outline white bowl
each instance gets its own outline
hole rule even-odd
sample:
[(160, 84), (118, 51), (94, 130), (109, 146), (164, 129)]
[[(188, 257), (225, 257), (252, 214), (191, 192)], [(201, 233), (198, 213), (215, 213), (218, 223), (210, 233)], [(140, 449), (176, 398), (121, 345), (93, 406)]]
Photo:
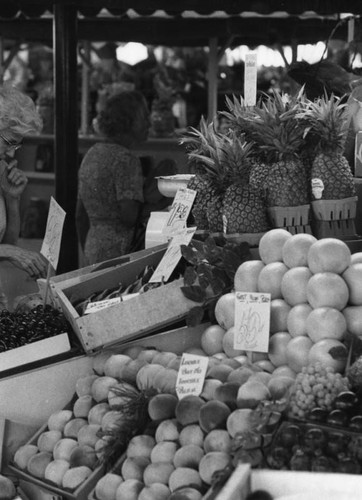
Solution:
[(156, 177), (158, 184), (158, 189), (161, 194), (166, 197), (174, 197), (180, 188), (186, 188), (189, 181), (195, 175), (191, 174), (176, 174), (178, 175)]

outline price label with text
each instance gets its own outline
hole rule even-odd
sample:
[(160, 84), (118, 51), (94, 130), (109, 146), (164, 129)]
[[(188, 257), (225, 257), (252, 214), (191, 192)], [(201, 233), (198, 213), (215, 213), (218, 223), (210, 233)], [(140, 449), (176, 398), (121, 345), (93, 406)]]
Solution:
[(181, 249), (181, 244), (187, 245), (189, 244), (196, 230), (196, 226), (192, 228), (185, 228), (180, 232), (174, 236), (172, 238), (168, 245), (168, 246), (164, 255), (150, 279), (149, 282), (167, 282), (169, 278), (182, 256)]
[(257, 53), (248, 53), (245, 57), (244, 83), (244, 102), (246, 106), (256, 106), (257, 84)]
[(66, 213), (53, 197), (51, 197), (48, 215), (45, 235), (40, 252), (48, 261), (55, 270), (58, 264), (61, 241), (64, 222)]
[(88, 314), (100, 311), (101, 310), (121, 303), (121, 297), (115, 297), (113, 298), (99, 301), (91, 302), (88, 304), (84, 312), (84, 314)]
[(182, 356), (176, 383), (176, 392), (179, 399), (181, 399), (186, 396), (192, 395), (199, 396), (202, 392), (208, 364), (208, 357), (184, 353)]
[(175, 197), (171, 207), (169, 216), (167, 222), (163, 228), (162, 233), (167, 236), (170, 237), (186, 227), (186, 222), (196, 195), (196, 191), (187, 188), (183, 188), (178, 190)]
[(234, 349), (249, 351), (264, 352), (268, 352), (270, 329), (270, 308), (271, 296), (267, 293), (254, 293), (236, 292), (235, 303), (235, 322)]

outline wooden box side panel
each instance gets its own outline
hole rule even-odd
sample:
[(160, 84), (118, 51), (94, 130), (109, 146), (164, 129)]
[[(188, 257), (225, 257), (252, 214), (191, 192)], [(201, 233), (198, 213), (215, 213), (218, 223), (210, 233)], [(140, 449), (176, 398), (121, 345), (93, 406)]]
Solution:
[(183, 284), (182, 278), (171, 283), (149, 291), (113, 307), (79, 318), (77, 322), (79, 333), (82, 338), (82, 343), (86, 346), (86, 350), (93, 350), (116, 342), (125, 341), (155, 330), (183, 318), (196, 303), (185, 298), (180, 288)]

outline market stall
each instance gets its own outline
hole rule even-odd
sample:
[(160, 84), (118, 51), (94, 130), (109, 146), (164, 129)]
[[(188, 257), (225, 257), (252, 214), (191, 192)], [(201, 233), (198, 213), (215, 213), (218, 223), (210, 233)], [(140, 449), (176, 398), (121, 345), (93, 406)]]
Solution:
[[(197, 173), (183, 178), (181, 189), (174, 189), (175, 177), (160, 179), (172, 183), (172, 203), (163, 231), (167, 241), (138, 253), (48, 277), (38, 282), (39, 294), (24, 301), (17, 310), (1, 312), (0, 392), (4, 457), (2, 469), (31, 500), (56, 497), (72, 500), (153, 500), (248, 499), (255, 490), (263, 490), (265, 498), (279, 500), (293, 494), (304, 500), (317, 490), (330, 498), (348, 492), (350, 499), (359, 486), (361, 470), (361, 372), (362, 244), (355, 224), (358, 196), (352, 170), (343, 154), (349, 120), (348, 110), (337, 96), (326, 95), (313, 102), (302, 93), (292, 97), (274, 92), (258, 105), (245, 107), (242, 98), (228, 99), (229, 134), (220, 134), (205, 120), (182, 138), (188, 146), (188, 162), (198, 161)], [(54, 8), (56, 34), (66, 24), (67, 39), (56, 42), (56, 66), (61, 72), (59, 88), (69, 90), (72, 65), (66, 67), (59, 54), (67, 54), (76, 40), (76, 14), (80, 4), (58, 2)], [(61, 93), (57, 96), (55, 140), (58, 177), (78, 140), (73, 126), (61, 138), (59, 132), (70, 117), (72, 100), (61, 103)], [(58, 157), (58, 147), (69, 138), (71, 144)], [(333, 14), (334, 2), (329, 2), (322, 14)], [(57, 200), (63, 205), (62, 188), (57, 187)], [(67, 229), (57, 237), (69, 239)], [(186, 4), (172, 12), (186, 12)], [(113, 11), (115, 3), (109, 1), (106, 7)], [(210, 15), (209, 7), (200, 14)]]

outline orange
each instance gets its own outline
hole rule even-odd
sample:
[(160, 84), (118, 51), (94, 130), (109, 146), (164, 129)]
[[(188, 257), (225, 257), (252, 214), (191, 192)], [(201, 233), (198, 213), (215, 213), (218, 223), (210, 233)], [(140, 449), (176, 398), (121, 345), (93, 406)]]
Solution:
[(245, 354), (245, 351), (236, 349), (234, 349), (234, 344), (235, 328), (234, 326), (227, 330), (223, 338), (222, 344), (223, 346), (223, 352), (230, 358), (232, 358)]
[(324, 306), (331, 307), (341, 310), (347, 305), (349, 297), (349, 293), (347, 285), (343, 278), (338, 274), (330, 272), (323, 272), (316, 274), (309, 279), (307, 286), (307, 299), (309, 303), (313, 308), (324, 307)]
[(349, 292), (349, 304), (357, 306), (362, 304), (362, 261), (349, 266), (342, 275), (343, 278), (347, 284)]
[(287, 346), (286, 351), (286, 358), (288, 366), (296, 373), (300, 372), (302, 368), (308, 364), (309, 360), (309, 353), (313, 345), (312, 341), (309, 337), (303, 336), (298, 336), (291, 339)]
[(340, 274), (344, 272), (350, 264), (351, 260), (351, 253), (349, 248), (346, 243), (336, 238), (322, 238), (311, 245), (311, 246), (308, 252), (308, 265), (312, 273), (329, 272)]
[(203, 332), (200, 340), (201, 346), (205, 353), (210, 356), (219, 352), (222, 352), (222, 342), (225, 332), (225, 330), (219, 325), (209, 325)]
[(282, 254), (283, 262), (290, 268), (302, 266), (307, 266), (307, 257), (310, 246), (318, 240), (312, 235), (305, 233), (301, 233), (294, 235), (286, 241), (282, 249)]
[(347, 324), (344, 315), (337, 309), (329, 307), (321, 307), (313, 310), (309, 315), (306, 322), (306, 327), (308, 335), (314, 343), (325, 338), (330, 338), (338, 340), (342, 340), (347, 330)]
[(258, 292), (257, 283), (259, 274), (265, 265), (261, 260), (251, 260), (245, 262), (240, 265), (236, 271), (234, 278), (234, 290), (242, 292)]
[(258, 292), (270, 293), (272, 299), (282, 298), (281, 289), (281, 282), (284, 275), (288, 270), (287, 266), (281, 262), (275, 262), (267, 264), (260, 272), (258, 279)]
[(282, 249), (286, 241), (292, 237), (291, 233), (284, 229), (280, 228), (275, 228), (265, 233), (261, 238), (259, 242), (259, 254), (262, 261), (266, 264), (274, 262), (283, 262), (282, 253)]
[(308, 316), (313, 309), (307, 302), (302, 304), (298, 304), (292, 307), (288, 315), (287, 322), (287, 329), (292, 337), (302, 336), (306, 336), (307, 334), (306, 324), (306, 320)]
[(275, 367), (287, 364), (286, 354), (286, 350), (287, 346), (291, 339), (290, 333), (286, 332), (277, 332), (270, 337), (269, 344), (269, 348), (268, 353), (270, 361), (272, 362)]
[(307, 285), (312, 274), (308, 267), (304, 266), (299, 266), (288, 270), (282, 278), (281, 285), (281, 292), (283, 297), (286, 302), (292, 306), (303, 303), (307, 302)]
[(360, 306), (348, 306), (343, 310), (343, 314), (346, 320), (347, 324), (347, 328), (348, 332), (356, 335), (362, 337), (362, 305)]
[(272, 334), (278, 332), (287, 330), (287, 318), (292, 307), (283, 299), (273, 299), (270, 304), (270, 333)]
[(216, 302), (214, 314), (217, 322), (224, 330), (228, 330), (230, 328), (234, 325), (235, 315), (235, 293), (229, 292), (230, 293), (223, 294)]
[[(347, 349), (343, 343), (337, 340), (331, 339), (323, 339), (312, 345), (310, 352), (309, 350), (308, 361), (311, 365), (319, 362), (325, 367), (332, 367), (335, 371), (342, 372), (346, 365), (347, 353)], [(339, 348), (339, 354), (338, 359), (335, 359), (330, 352), (334, 348)], [(343, 359), (340, 355), (341, 352), (345, 354)]]
[(351, 255), (351, 266), (352, 264), (361, 263), (362, 261), (362, 252), (357, 252)]

